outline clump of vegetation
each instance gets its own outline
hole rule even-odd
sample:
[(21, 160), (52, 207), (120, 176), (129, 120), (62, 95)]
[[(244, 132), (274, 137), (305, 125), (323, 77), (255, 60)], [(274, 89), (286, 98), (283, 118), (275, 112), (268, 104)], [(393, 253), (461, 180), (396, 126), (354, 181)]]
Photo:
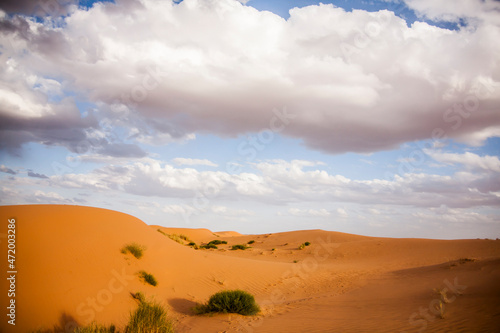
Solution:
[(135, 257), (138, 259), (140, 259), (143, 255), (143, 253), (145, 249), (145, 247), (140, 245), (136, 243), (126, 244), (121, 250), (121, 253), (125, 254), (130, 253)]
[(233, 245), (231, 249), (232, 250), (245, 250), (250, 247), (245, 246), (247, 245), (241, 244), (236, 244), (238, 245)]
[(443, 302), (440, 300), (438, 304), (435, 304), (435, 309), (439, 311), (440, 318), (443, 319), (444, 319), (444, 309)]
[(187, 245), (193, 247), (194, 249), (198, 249), (198, 246), (195, 242), (191, 242)]
[(138, 303), (141, 303), (145, 301), (145, 297), (143, 293), (141, 292), (137, 292), (135, 293), (131, 293), (132, 298), (138, 301), (140, 302)]
[[(167, 318), (165, 309), (159, 304), (152, 302), (147, 302), (141, 292), (134, 293), (131, 294), (133, 298), (139, 301), (139, 306), (131, 315), (128, 323), (125, 329), (124, 333), (173, 333), (174, 331), (172, 322)], [(76, 328), (72, 333), (113, 333), (118, 332), (114, 325), (106, 326), (93, 323), (88, 326)]]
[(477, 260), (474, 258), (462, 258), (457, 261), (461, 264), (464, 264), (468, 262), (473, 262)]
[(310, 245), (312, 243), (308, 242), (306, 242), (302, 244), (297, 248), (300, 250), (304, 249), (305, 247)]
[(165, 236), (167, 236), (167, 234), (163, 231), (161, 229), (157, 229), (157, 231)]
[(164, 308), (158, 304), (151, 302), (142, 301), (137, 309), (132, 313), (128, 324), (125, 331), (127, 333), (144, 333), (148, 332), (157, 333), (174, 333), (172, 321), (167, 319), (166, 312)]
[(183, 239), (178, 236), (180, 235), (172, 234), (167, 234), (168, 237), (172, 240), (180, 244), (184, 245), (184, 243)]
[(156, 279), (153, 275), (148, 273), (144, 271), (140, 271), (139, 274), (140, 278), (141, 278), (147, 283), (153, 286), (156, 286), (158, 283)]
[(250, 245), (255, 243), (255, 240), (251, 240), (246, 244)]
[(192, 241), (189, 237), (183, 234), (166, 234), (159, 230), (158, 228), (158, 232), (159, 231), (167, 236), (171, 239), (180, 244), (184, 245), (185, 243), (186, 242), (191, 243)]
[(292, 262), (297, 263), (298, 263), (298, 260), (295, 260)]
[(257, 305), (253, 296), (245, 291), (239, 290), (225, 290), (212, 295), (206, 304), (196, 306), (193, 310), (196, 314), (217, 313), (236, 313), (247, 316), (248, 315), (256, 315), (260, 310), (259, 306)]
[(198, 248), (205, 249), (218, 249), (218, 247), (214, 244), (210, 244), (211, 243), (203, 245), (202, 245)]
[(213, 244), (214, 245), (228, 244), (227, 243), (227, 241), (215, 240), (211, 240), (213, 241), (210, 241), (207, 245)]
[(180, 238), (183, 240), (188, 241), (186, 242), (191, 242), (191, 241), (188, 236), (184, 235), (185, 234), (180, 234), (179, 237)]
[(271, 251), (275, 251), (277, 249), (273, 248), (272, 247)]
[(102, 325), (98, 324), (94, 322), (89, 325), (90, 326), (76, 328), (73, 332), (74, 333), (115, 333), (116, 329), (114, 325), (110, 325), (109, 327)]

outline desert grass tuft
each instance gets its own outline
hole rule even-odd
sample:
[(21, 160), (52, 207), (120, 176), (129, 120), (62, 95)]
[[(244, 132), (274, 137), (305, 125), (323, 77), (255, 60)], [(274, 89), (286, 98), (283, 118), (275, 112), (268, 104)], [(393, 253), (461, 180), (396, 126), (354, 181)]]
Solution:
[(190, 242), (190, 243), (186, 245), (193, 247), (194, 249), (198, 249), (199, 248), (197, 244), (194, 242)]
[(215, 240), (211, 240), (213, 241), (210, 241), (207, 245), (213, 244), (214, 245), (228, 244), (227, 243), (227, 241)]
[(439, 315), (441, 319), (444, 319), (445, 315), (444, 317), (444, 306), (442, 301), (440, 300), (438, 304), (435, 304), (435, 309), (439, 311)]
[(225, 290), (212, 295), (206, 304), (196, 306), (193, 310), (196, 314), (225, 313), (236, 313), (247, 316), (257, 314), (260, 310), (259, 306), (257, 305), (253, 296), (247, 292), (240, 290)]
[(140, 271), (139, 274), (140, 277), (147, 283), (153, 286), (156, 286), (158, 283), (156, 279), (153, 275), (148, 273), (144, 271)]
[(210, 244), (200, 245), (199, 248), (202, 249), (218, 249), (218, 247), (214, 244), (212, 244), (208, 243)]
[(145, 248), (145, 247), (136, 243), (126, 244), (121, 250), (121, 253), (125, 254), (130, 253), (135, 257), (138, 259), (140, 259), (143, 255)]
[(137, 292), (135, 293), (131, 293), (132, 298), (136, 300), (140, 303), (141, 303), (145, 301), (145, 297), (143, 293), (141, 292)]
[(245, 250), (249, 248), (250, 247), (245, 246), (247, 245), (241, 244), (236, 244), (238, 245), (233, 245), (231, 249), (232, 250)]
[(157, 231), (165, 236), (167, 236), (167, 234), (163, 231), (161, 229), (157, 229)]
[(174, 333), (172, 321), (167, 319), (166, 312), (163, 307), (156, 303), (143, 301), (144, 302), (140, 302), (139, 307), (132, 313), (128, 324), (125, 331), (127, 333)]
[(167, 234), (168, 237), (172, 240), (180, 244), (184, 245), (184, 241), (179, 235), (175, 234)]
[(304, 242), (306, 243), (301, 243), (303, 244), (299, 245), (298, 249), (300, 250), (304, 249), (307, 245), (308, 246), (312, 244), (309, 242)]
[(250, 245), (255, 243), (255, 240), (251, 240), (246, 244)]

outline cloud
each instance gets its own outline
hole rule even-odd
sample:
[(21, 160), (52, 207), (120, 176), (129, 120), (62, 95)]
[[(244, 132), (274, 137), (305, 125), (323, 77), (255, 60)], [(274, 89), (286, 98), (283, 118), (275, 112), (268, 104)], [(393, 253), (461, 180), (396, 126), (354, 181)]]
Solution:
[(464, 166), (469, 170), (482, 171), (489, 171), (493, 172), (500, 173), (500, 159), (496, 156), (480, 156), (476, 154), (469, 152), (465, 152), (464, 154), (452, 153), (447, 153), (439, 151), (429, 150), (424, 151), (431, 157), (435, 160), (442, 163), (453, 164), (460, 164)]
[(43, 174), (36, 173), (30, 170), (29, 169), (28, 173), (27, 173), (29, 177), (44, 179), (48, 179), (49, 177)]
[(337, 208), (336, 212), (339, 217), (343, 218), (347, 218), (349, 215), (345, 209), (341, 208)]
[(74, 0), (62, 0), (46, 1), (42, 0), (38, 1), (26, 0), (3, 0), (0, 9), (5, 11), (8, 13), (12, 13), (29, 15), (42, 16), (58, 16), (67, 14), (71, 10), (73, 6), (78, 4), (78, 1)]
[(319, 210), (313, 209), (308, 209), (290, 208), (288, 211), (291, 215), (298, 216), (321, 217), (327, 217), (331, 215), (331, 213), (325, 209), (317, 209)]
[(217, 167), (218, 165), (206, 159), (201, 159), (183, 158), (177, 158), (173, 159), (173, 162), (178, 165), (191, 165), (189, 166), (198, 165), (202, 165), (206, 166)]
[[(205, 211), (207, 206), (218, 205), (218, 201), (227, 201), (256, 202), (268, 205), (286, 205), (300, 202), (306, 204), (317, 203), (354, 203), (362, 205), (386, 205), (427, 208), (445, 205), (450, 208), (495, 207), (500, 203), (500, 184), (498, 172), (490, 171), (482, 173), (474, 173), (466, 168), (456, 171), (452, 176), (420, 173), (410, 173), (395, 176), (392, 180), (377, 179), (367, 180), (355, 180), (339, 175), (333, 175), (323, 170), (316, 169), (304, 170), (305, 161), (293, 161), (289, 162), (280, 160), (264, 161), (256, 164), (256, 173), (231, 174), (221, 171), (198, 171), (192, 168), (177, 168), (166, 163), (150, 159), (139, 162), (131, 162), (116, 166), (108, 165), (84, 174), (64, 174), (49, 177), (51, 186), (72, 189), (89, 189), (98, 193), (117, 192), (147, 197), (169, 198), (182, 200), (194, 210)], [(29, 178), (19, 177), (11, 181), (10, 186), (29, 185)], [(326, 216), (329, 211), (314, 209), (307, 212), (312, 216)], [(343, 208), (335, 213), (344, 216), (348, 212)]]
[[(8, 120), (1, 139), (4, 148), (15, 147), (30, 141), (63, 145), (73, 150), (86, 136), (90, 127), (96, 128), (106, 121), (127, 135), (126, 139), (153, 145), (157, 137), (166, 142), (177, 139), (194, 138), (194, 133), (210, 133), (225, 137), (260, 131), (276, 124), (282, 135), (301, 139), (308, 147), (328, 153), (360, 152), (365, 153), (396, 148), (405, 142), (430, 138), (440, 128), (448, 137), (472, 144), (481, 144), (489, 137), (500, 135), (500, 121), (496, 111), (500, 105), (499, 51), (500, 30), (486, 10), (497, 6), (490, 1), (473, 1), (473, 11), (461, 0), (454, 14), (450, 5), (432, 5), (430, 1), (407, 1), (410, 5), (431, 18), (447, 11), (456, 16), (466, 12), (479, 20), (472, 29), (447, 30), (416, 21), (410, 28), (404, 20), (387, 11), (367, 12), (359, 10), (347, 12), (330, 4), (291, 9), (288, 21), (269, 12), (261, 12), (232, 0), (211, 1), (185, 0), (178, 4), (167, 1), (145, 0), (141, 2), (122, 1), (95, 4), (91, 9), (74, 9), (61, 26), (29, 19), (16, 23), (14, 18), (3, 17), (6, 28), (2, 42), (13, 41), (13, 47), (6, 55), (12, 58), (7, 68), (24, 68), (24, 75), (7, 77), (6, 87), (23, 86), (24, 103), (10, 90), (3, 94), (4, 108), (0, 114)], [(67, 90), (77, 92), (99, 107), (92, 118), (74, 117), (69, 128), (50, 114), (65, 115), (52, 100), (44, 101), (59, 82)], [(295, 117), (286, 122), (273, 121), (273, 110), (284, 108)], [(34, 95), (33, 86), (25, 82), (31, 74), (45, 84)], [(49, 131), (37, 129), (49, 122), (59, 124), (52, 132), (57, 136), (50, 141)], [(18, 120), (24, 109), (41, 117)], [(453, 104), (462, 104), (462, 111), (453, 108)]]
[(98, 153), (106, 156), (115, 157), (140, 158), (144, 157), (148, 154), (141, 149), (141, 148), (136, 145), (132, 144), (118, 143), (112, 144), (107, 144), (102, 147), (98, 152)]
[(17, 172), (9, 168), (4, 165), (0, 165), (0, 172), (8, 173), (9, 174), (16, 175), (17, 173)]
[(481, 1), (483, 0), (443, 0), (439, 1), (425, 0), (404, 0), (407, 5), (423, 17), (436, 21), (458, 22), (460, 19), (473, 20), (481, 19), (490, 22), (500, 23), (498, 13), (500, 10), (500, 5), (497, 1), (491, 0)]

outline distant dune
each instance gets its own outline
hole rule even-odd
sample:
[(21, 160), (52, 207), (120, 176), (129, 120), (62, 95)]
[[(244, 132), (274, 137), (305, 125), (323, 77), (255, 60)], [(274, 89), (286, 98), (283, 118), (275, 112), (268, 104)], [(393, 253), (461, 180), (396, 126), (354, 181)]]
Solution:
[[(319, 230), (310, 230), (258, 235), (242, 235), (236, 232), (213, 232), (207, 229), (168, 228), (148, 225), (134, 217), (114, 211), (87, 207), (54, 205), (0, 206), (1, 234), (7, 234), (7, 219), (16, 218), (16, 270), (16, 325), (14, 330), (2, 314), (0, 332), (29, 332), (39, 330), (68, 331), (71, 327), (88, 324), (92, 321), (104, 324), (115, 324), (120, 330), (126, 325), (130, 313), (137, 305), (130, 295), (139, 291), (163, 304), (176, 325), (176, 332), (441, 332), (500, 332), (500, 240), (446, 240), (374, 238)], [(217, 291), (238, 288), (254, 294), (263, 311), (258, 316), (220, 315), (206, 317), (193, 315), (191, 308)], [(132, 242), (145, 247), (144, 255), (140, 260), (120, 250)], [(156, 287), (144, 284), (136, 273), (142, 270), (149, 272), (159, 281)], [(187, 244), (193, 241), (198, 247), (213, 240), (227, 241), (216, 249), (195, 249)], [(1, 279), (1, 308), (6, 311), (9, 286), (6, 279)], [(7, 251), (6, 238), (2, 236), (0, 244), (4, 263)], [(229, 250), (235, 244), (247, 244), (250, 248), (243, 250)], [(442, 302), (444, 318), (436, 307)], [(1, 264), (6, 275), (7, 267)]]

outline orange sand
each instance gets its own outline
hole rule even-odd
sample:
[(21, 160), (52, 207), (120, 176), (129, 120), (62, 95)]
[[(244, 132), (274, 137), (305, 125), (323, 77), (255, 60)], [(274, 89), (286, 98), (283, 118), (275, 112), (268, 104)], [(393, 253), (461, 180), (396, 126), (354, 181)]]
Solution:
[[(234, 232), (214, 232), (205, 229), (166, 228), (148, 225), (132, 216), (108, 210), (75, 206), (33, 205), (33, 206), (0, 206), (1, 236), (7, 234), (7, 218), (16, 218), (16, 269), (16, 327), (8, 325), (6, 315), (8, 283), (5, 278), (0, 281), (1, 332), (30, 332), (38, 329), (64, 332), (75, 325), (84, 325), (94, 320), (103, 324), (114, 324), (121, 330), (128, 320), (130, 312), (138, 305), (129, 294), (139, 291), (165, 305), (179, 332), (444, 332), (500, 332), (500, 240), (443, 240), (377, 238), (314, 230), (258, 235), (244, 235)], [(236, 315), (196, 316), (189, 310), (198, 302), (202, 302), (219, 289), (243, 289), (255, 295), (263, 311), (253, 318)], [(156, 230), (171, 234), (184, 234), (198, 244), (215, 239), (226, 240), (228, 244), (219, 246), (219, 250), (198, 250), (176, 243)], [(146, 246), (142, 259), (120, 253), (122, 246), (133, 242)], [(159, 282), (157, 287), (143, 284), (136, 274), (140, 269), (152, 273)], [(443, 320), (434, 308), (441, 296), (434, 292), (434, 288), (447, 289)], [(0, 236), (1, 267), (6, 276), (7, 239)], [(230, 251), (231, 245), (246, 243), (255, 239), (249, 250)], [(299, 251), (298, 246), (307, 241), (312, 244)]]

